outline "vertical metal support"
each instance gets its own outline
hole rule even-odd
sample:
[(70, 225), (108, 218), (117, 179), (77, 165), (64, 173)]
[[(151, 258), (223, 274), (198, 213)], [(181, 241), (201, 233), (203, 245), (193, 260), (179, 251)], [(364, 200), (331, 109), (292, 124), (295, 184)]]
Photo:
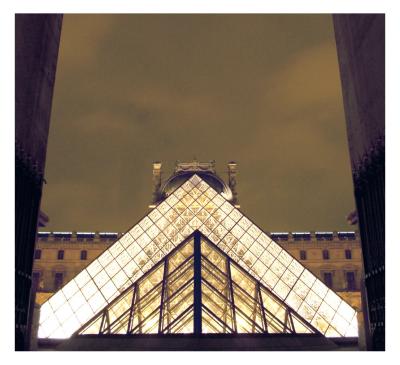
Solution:
[(132, 301), (130, 309), (128, 325), (127, 334), (130, 334), (132, 330), (133, 317), (134, 313), (134, 308), (137, 289), (137, 284), (135, 284), (133, 288), (134, 292), (132, 297)]
[(261, 310), (262, 317), (263, 321), (264, 331), (266, 334), (268, 331), (268, 325), (267, 321), (264, 307), (262, 299), (261, 291), (259, 282), (257, 280), (257, 288), (258, 298)]
[(289, 314), (288, 315), (290, 322), (293, 334), (294, 333), (296, 333), (296, 332), (293, 321), (292, 312), (293, 311), (287, 310)]
[(142, 330), (143, 328), (143, 324), (141, 306), (140, 285), (136, 284), (136, 309), (138, 317), (139, 333), (139, 334), (143, 334)]
[(168, 264), (169, 260), (165, 258), (164, 263), (164, 270), (163, 275), (162, 290), (161, 294), (160, 313), (159, 320), (158, 333), (161, 334), (162, 332), (163, 327), (162, 326), (164, 311), (164, 302), (167, 285)]
[(195, 230), (194, 237), (194, 334), (202, 334), (202, 300), (201, 295), (202, 297), (201, 288), (201, 245), (200, 232)]
[(229, 284), (231, 301), (232, 312), (233, 322), (233, 327), (234, 333), (237, 333), (237, 328), (236, 315), (234, 299), (233, 287), (231, 273), (231, 261), (230, 257), (227, 257), (227, 271)]
[(102, 313), (102, 317), (99, 329), (99, 334), (103, 334), (104, 324), (106, 320), (105, 317), (106, 319), (106, 311), (103, 311)]
[(286, 307), (285, 315), (284, 324), (285, 328), (284, 329), (284, 333), (287, 333), (288, 331), (288, 310)]
[(107, 324), (107, 333), (110, 334), (110, 323), (109, 312), (106, 308), (105, 313)]

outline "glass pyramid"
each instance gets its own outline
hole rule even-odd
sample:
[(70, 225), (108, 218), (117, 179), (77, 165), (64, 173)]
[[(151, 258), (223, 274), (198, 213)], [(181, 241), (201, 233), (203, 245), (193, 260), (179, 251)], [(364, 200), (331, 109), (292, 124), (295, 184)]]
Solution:
[(194, 232), (198, 230), (245, 271), (257, 280), (309, 324), (327, 337), (358, 336), (356, 311), (269, 237), (222, 196), (198, 176), (194, 174), (138, 223), (75, 277), (45, 302), (40, 309), (39, 338), (67, 338), (98, 314), (117, 297), (155, 266), (164, 258), (176, 247)]
[(222, 333), (319, 333), (258, 281), (253, 278), (212, 243), (205, 238), (199, 231), (195, 232), (134, 284), (126, 290), (88, 323), (79, 330), (76, 334), (127, 334)]

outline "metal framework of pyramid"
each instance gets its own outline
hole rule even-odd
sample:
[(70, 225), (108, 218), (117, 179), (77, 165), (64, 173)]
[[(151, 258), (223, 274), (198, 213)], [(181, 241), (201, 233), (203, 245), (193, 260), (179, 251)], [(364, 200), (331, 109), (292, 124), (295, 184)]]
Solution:
[(116, 298), (103, 310), (78, 331), (76, 335), (99, 334), (165, 334), (188, 333), (200, 334), (213, 333), (320, 333), (311, 326), (263, 285), (248, 274), (242, 268), (199, 232), (197, 230), (140, 279)]
[[(147, 278), (150, 286), (154, 285), (150, 278), (156, 278), (166, 261), (162, 261), (171, 252), (197, 230), (208, 240), (235, 263), (234, 267), (245, 273), (249, 281), (257, 282), (277, 299), (284, 310), (312, 332), (316, 329), (327, 337), (358, 336), (356, 311), (260, 229), (220, 194), (198, 176), (194, 174), (139, 222), (43, 304), (40, 310), (39, 329), (38, 338), (67, 338), (94, 319), (101, 322), (97, 334), (108, 326), (110, 331), (111, 319), (104, 323), (102, 314), (109, 313), (111, 303), (119, 302), (116, 298), (122, 299), (118, 310), (112, 309), (112, 315), (114, 320), (123, 315), (124, 309), (128, 305), (120, 294), (133, 295), (137, 291), (129, 290), (140, 282), (140, 278)], [(230, 319), (219, 326), (215, 322), (206, 328), (228, 328), (238, 330), (238, 322), (234, 325)], [(268, 324), (265, 315), (254, 322), (259, 330)], [(289, 326), (284, 320), (284, 329), (280, 332), (297, 331), (292, 319)], [(157, 330), (173, 329), (157, 319)], [(213, 318), (213, 314), (206, 310), (204, 315)], [(262, 297), (256, 306), (262, 310)], [(146, 321), (146, 326), (152, 326), (152, 321)], [(272, 321), (280, 316), (274, 315)], [(164, 274), (170, 271), (162, 269)]]

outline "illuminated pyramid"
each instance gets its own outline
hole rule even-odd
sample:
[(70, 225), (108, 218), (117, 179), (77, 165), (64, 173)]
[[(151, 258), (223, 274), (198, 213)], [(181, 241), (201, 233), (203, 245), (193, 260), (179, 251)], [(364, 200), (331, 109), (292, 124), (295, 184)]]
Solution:
[[(57, 292), (43, 304), (40, 311), (39, 338), (67, 338), (76, 333), (118, 333), (136, 330), (140, 333), (158, 333), (173, 332), (171, 323), (179, 324), (178, 333), (194, 331), (197, 316), (187, 314), (195, 309), (190, 304), (180, 311), (164, 312), (165, 316), (160, 316), (161, 305), (164, 300), (171, 304), (169, 295), (158, 291), (168, 279), (161, 274), (169, 275), (171, 269), (164, 270), (166, 263), (173, 261), (172, 255), (175, 251), (193, 262), (186, 274), (193, 288), (189, 290), (189, 298), (195, 298), (195, 283), (201, 283), (200, 298), (207, 298), (207, 289), (214, 304), (202, 302), (196, 308), (202, 308), (203, 331), (224, 333), (235, 332), (294, 333), (320, 332), (328, 337), (354, 336), (358, 335), (356, 311), (324, 284), (300, 263), (270, 238), (234, 206), (224, 192), (219, 191), (199, 173), (193, 173), (182, 179), (153, 210), (80, 273)], [(134, 313), (127, 322), (126, 313), (146, 305), (137, 288), (153, 293), (156, 297), (151, 302), (158, 315), (144, 321), (139, 317), (140, 310)], [(200, 236), (202, 248), (197, 259), (201, 264), (196, 270), (196, 254), (191, 255), (184, 250), (192, 250), (194, 237)], [(206, 253), (207, 249), (225, 265), (229, 262), (231, 277), (224, 270), (216, 271), (217, 263)], [(251, 303), (252, 309), (239, 308), (239, 293)], [(214, 281), (207, 280), (207, 268), (204, 262), (213, 264), (208, 269), (219, 273), (212, 276)], [(240, 288), (218, 298), (216, 293), (229, 287)], [(214, 318), (221, 318), (220, 308), (225, 308), (227, 318), (220, 321)], [(243, 274), (243, 281), (232, 275), (233, 271)], [(174, 323), (175, 315), (188, 316)], [(215, 275), (220, 275), (220, 290), (217, 286)], [(197, 275), (187, 274), (199, 270)], [(185, 298), (187, 303), (192, 303), (190, 299)], [(209, 281), (214, 288), (207, 286)]]

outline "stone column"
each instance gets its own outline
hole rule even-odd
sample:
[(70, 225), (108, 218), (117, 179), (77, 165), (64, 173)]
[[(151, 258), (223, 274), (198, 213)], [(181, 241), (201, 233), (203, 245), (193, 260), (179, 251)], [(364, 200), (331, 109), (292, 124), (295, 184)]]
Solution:
[(238, 205), (238, 200), (237, 196), (236, 185), (237, 163), (233, 161), (232, 161), (228, 163), (228, 183), (233, 195), (232, 204), (237, 205)]
[(351, 165), (353, 174), (354, 193), (356, 202), (361, 240), (365, 274), (366, 304), (365, 310), (368, 310), (369, 334), (371, 341), (367, 340), (368, 350), (385, 350), (385, 344), (385, 14), (335, 14), (333, 18), (341, 80)]
[(148, 207), (153, 208), (154, 208), (156, 204), (160, 199), (161, 178), (162, 172), (162, 163), (158, 161), (157, 161), (153, 163), (153, 178), (152, 176), (153, 184), (153, 196), (151, 205)]

